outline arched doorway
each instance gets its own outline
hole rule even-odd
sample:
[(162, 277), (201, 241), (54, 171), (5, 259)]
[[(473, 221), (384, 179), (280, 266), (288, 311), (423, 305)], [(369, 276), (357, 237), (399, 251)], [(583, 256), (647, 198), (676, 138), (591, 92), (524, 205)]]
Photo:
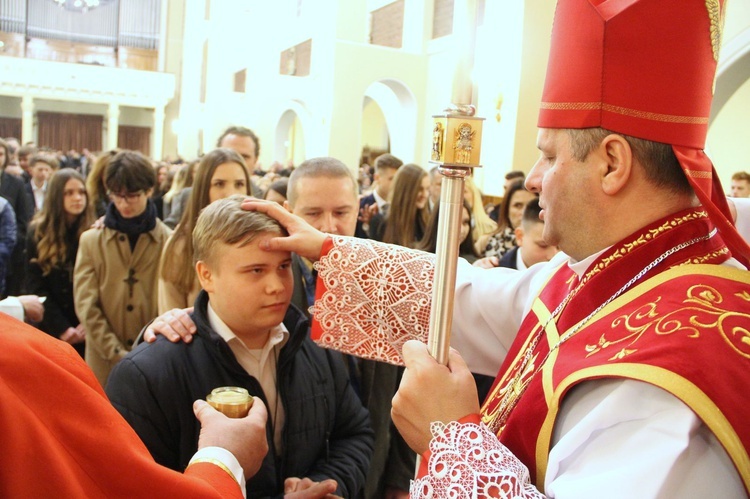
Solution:
[(375, 142), (392, 154), (407, 162), (414, 161), (416, 142), (415, 132), (417, 128), (417, 111), (416, 100), (413, 94), (405, 84), (397, 80), (391, 79), (384, 79), (373, 83), (364, 91), (362, 115), (362, 148), (368, 145), (365, 139)]
[(311, 155), (314, 156), (308, 149), (306, 142), (312, 140), (308, 132), (312, 129), (309, 125), (310, 116), (305, 107), (302, 103), (293, 100), (281, 113), (276, 128), (274, 144), (274, 156), (273, 161), (278, 161), (286, 166), (290, 161), (294, 166), (298, 165)]

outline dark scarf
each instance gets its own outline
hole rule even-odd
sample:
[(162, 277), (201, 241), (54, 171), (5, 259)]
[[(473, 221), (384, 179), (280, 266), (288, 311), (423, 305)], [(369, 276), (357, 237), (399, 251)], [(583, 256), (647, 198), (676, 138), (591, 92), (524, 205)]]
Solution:
[(156, 225), (157, 211), (156, 207), (152, 200), (148, 198), (146, 209), (142, 214), (130, 219), (123, 218), (112, 202), (108, 205), (104, 220), (104, 226), (128, 235), (131, 249), (133, 251), (139, 236), (154, 229)]

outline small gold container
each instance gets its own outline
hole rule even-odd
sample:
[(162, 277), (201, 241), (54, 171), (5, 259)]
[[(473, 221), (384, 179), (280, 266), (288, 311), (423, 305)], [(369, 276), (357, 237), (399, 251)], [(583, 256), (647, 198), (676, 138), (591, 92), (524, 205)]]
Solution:
[(206, 401), (214, 408), (230, 418), (242, 418), (247, 415), (254, 401), (246, 389), (238, 387), (227, 386), (213, 389), (211, 393), (206, 397)]

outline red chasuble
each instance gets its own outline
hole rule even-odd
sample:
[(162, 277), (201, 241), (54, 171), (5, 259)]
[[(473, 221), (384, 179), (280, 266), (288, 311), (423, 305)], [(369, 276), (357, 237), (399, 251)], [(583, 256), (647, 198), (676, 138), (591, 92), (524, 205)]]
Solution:
[[(526, 318), (482, 410), (482, 419), (530, 470), (532, 480), (542, 489), (556, 416), (567, 391), (579, 382), (601, 378), (626, 378), (648, 382), (673, 394), (691, 408), (712, 431), (729, 455), (750, 492), (750, 460), (746, 449), (750, 446), (750, 427), (745, 420), (749, 397), (727, 381), (746, 378), (750, 368), (750, 273), (716, 265), (729, 256), (719, 236), (701, 239), (713, 229), (704, 212), (690, 209), (653, 224), (605, 251), (580, 279), (564, 264), (545, 286)], [(704, 369), (708, 364), (722, 369)]]
[(0, 497), (16, 498), (69, 497), (109, 497), (138, 498), (163, 497), (198, 498), (243, 497), (239, 484), (224, 471), (212, 464), (200, 463), (190, 466), (184, 475), (157, 465), (146, 448), (132, 429), (110, 404), (92, 372), (70, 346), (0, 312), (0, 424), (3, 428), (2, 449), (2, 464), (0, 468)]
[[(544, 287), (524, 321), (482, 411), (482, 419), (530, 470), (532, 481), (542, 488), (556, 415), (567, 391), (581, 381), (603, 378), (625, 378), (649, 382), (669, 392), (687, 404), (713, 432), (732, 460), (750, 492), (750, 427), (743, 417), (750, 405), (750, 393), (727, 381), (745, 379), (750, 371), (750, 273), (719, 265), (731, 256), (702, 208), (678, 212), (641, 230), (603, 252), (579, 280), (566, 264), (559, 268)], [(401, 346), (407, 339), (426, 339), (434, 255), (381, 244), (336, 238), (327, 241), (320, 264), (313, 337), (320, 345), (367, 358), (398, 363)], [(450, 424), (437, 444), (456, 451), (477, 425)], [(508, 479), (520, 492), (524, 480)], [(723, 366), (703, 372), (703, 366)]]

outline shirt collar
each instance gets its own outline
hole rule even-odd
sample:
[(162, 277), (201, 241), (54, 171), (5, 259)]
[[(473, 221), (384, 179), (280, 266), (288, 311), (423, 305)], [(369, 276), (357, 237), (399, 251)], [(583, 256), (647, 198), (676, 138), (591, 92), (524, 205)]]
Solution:
[[(227, 343), (231, 341), (235, 340), (247, 348), (243, 341), (235, 335), (229, 327), (218, 315), (211, 306), (210, 300), (207, 305), (207, 313), (209, 324), (216, 333)], [(285, 325), (282, 323), (272, 328), (269, 333), (268, 338), (262, 349), (263, 353), (261, 357), (265, 357), (272, 348), (277, 345), (283, 346), (288, 340), (290, 335)]]
[(611, 247), (607, 247), (600, 251), (581, 260), (576, 262), (571, 258), (568, 263), (569, 268), (581, 279), (586, 271), (595, 260), (599, 258), (602, 254)]

